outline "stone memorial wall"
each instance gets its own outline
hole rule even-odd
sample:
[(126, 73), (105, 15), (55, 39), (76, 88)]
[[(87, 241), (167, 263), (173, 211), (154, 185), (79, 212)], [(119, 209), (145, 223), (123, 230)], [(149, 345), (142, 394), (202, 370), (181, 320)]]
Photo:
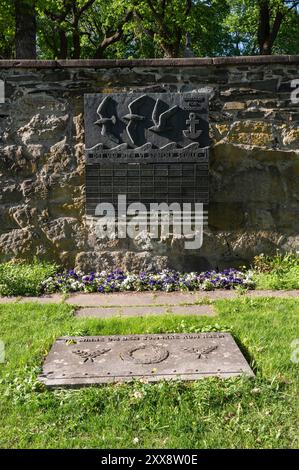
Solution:
[[(299, 103), (291, 99), (291, 92), (296, 97), (291, 81), (299, 78), (299, 56), (260, 57), (116, 61), (0, 61), (0, 80), (5, 80), (5, 102), (0, 104), (0, 262), (12, 259), (27, 260), (36, 255), (39, 259), (54, 260), (68, 267), (75, 267), (85, 270), (119, 267), (131, 270), (148, 269), (160, 269), (167, 266), (187, 270), (200, 270), (213, 267), (236, 266), (248, 262), (258, 253), (273, 253), (277, 250), (299, 250)], [(135, 239), (105, 240), (98, 239), (92, 226), (86, 221), (84, 95), (132, 93), (164, 96), (165, 92), (173, 94), (195, 92), (209, 96), (209, 126), (210, 144), (208, 226), (205, 227), (203, 247), (199, 250), (185, 250), (181, 237), (174, 237), (163, 240), (151, 240), (141, 233)]]

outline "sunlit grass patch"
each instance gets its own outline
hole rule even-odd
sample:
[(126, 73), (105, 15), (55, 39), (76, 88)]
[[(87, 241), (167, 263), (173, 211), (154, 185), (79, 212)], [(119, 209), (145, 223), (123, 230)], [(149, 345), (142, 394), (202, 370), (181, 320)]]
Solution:
[[(20, 304), (0, 305), (1, 338), (6, 344), (6, 364), (0, 364), (1, 421), (0, 447), (50, 448), (57, 447), (61, 448), (88, 447), (98, 448), (155, 447), (185, 448), (244, 447), (298, 447), (298, 364), (291, 361), (291, 342), (299, 336), (299, 301), (295, 299), (253, 299), (242, 297), (232, 301), (221, 300), (214, 303), (220, 314), (216, 317), (181, 317), (172, 315), (138, 318), (114, 319), (79, 319), (74, 317), (72, 307), (64, 305), (50, 305)], [(47, 391), (36, 380), (44, 357), (56, 338), (65, 335), (100, 335), (146, 333), (220, 331), (231, 331), (256, 373), (256, 379), (236, 378), (221, 380), (213, 378), (190, 382), (182, 382), (147, 384), (138, 381), (130, 384), (86, 388), (78, 390)]]

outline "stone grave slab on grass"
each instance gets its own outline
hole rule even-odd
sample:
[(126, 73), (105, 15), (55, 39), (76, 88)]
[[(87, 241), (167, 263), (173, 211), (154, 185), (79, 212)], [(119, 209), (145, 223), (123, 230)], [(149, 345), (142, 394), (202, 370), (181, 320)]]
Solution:
[(248, 376), (255, 376), (230, 333), (220, 333), (131, 335), (123, 336), (107, 336), (63, 337), (56, 340), (43, 365), (43, 372), (39, 378), (47, 387), (77, 387), (117, 382), (126, 382), (135, 379), (143, 379), (153, 382), (172, 379), (195, 380), (210, 376), (217, 376), (223, 378), (244, 374)]
[(123, 317), (138, 316), (136, 317), (151, 315), (162, 315), (166, 314), (185, 315), (216, 316), (216, 311), (212, 305), (191, 305), (185, 306), (175, 305), (173, 306), (150, 306), (116, 307), (91, 307), (81, 308), (76, 311), (76, 316), (84, 318), (108, 318), (117, 316), (119, 317)]

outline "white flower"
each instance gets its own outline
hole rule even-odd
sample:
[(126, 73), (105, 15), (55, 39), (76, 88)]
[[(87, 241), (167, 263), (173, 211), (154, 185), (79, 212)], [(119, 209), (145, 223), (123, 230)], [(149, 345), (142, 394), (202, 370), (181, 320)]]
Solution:
[(139, 391), (135, 391), (133, 394), (134, 398), (138, 399), (142, 399), (144, 396), (144, 394), (143, 393)]

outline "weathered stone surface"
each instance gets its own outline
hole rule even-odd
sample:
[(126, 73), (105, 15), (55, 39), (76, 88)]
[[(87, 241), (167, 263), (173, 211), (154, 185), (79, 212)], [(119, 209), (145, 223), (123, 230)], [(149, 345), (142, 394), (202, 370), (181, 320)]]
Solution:
[(283, 137), (283, 144), (291, 148), (297, 148), (298, 150), (299, 144), (299, 130), (297, 126), (296, 128), (290, 129), (291, 128), (286, 128), (282, 135)]
[[(76, 294), (72, 295), (65, 301), (63, 294), (54, 294), (38, 297), (0, 297), (0, 304), (15, 303), (40, 303), (44, 304), (65, 302), (76, 307), (79, 305), (90, 308), (103, 308), (103, 304), (111, 310), (117, 305), (119, 309), (125, 306), (131, 307), (132, 305), (144, 307), (145, 306), (157, 308), (162, 305), (172, 307), (176, 306), (187, 309), (190, 306), (181, 305), (183, 295), (185, 300), (184, 303), (194, 304), (195, 301), (200, 301), (204, 303), (211, 301), (222, 299), (230, 299), (237, 298), (240, 294), (235, 290), (224, 290), (218, 289), (214, 291), (189, 292), (187, 293), (178, 292), (168, 293), (164, 292), (155, 294), (147, 292), (135, 292), (102, 294)], [(276, 290), (254, 290), (244, 293), (246, 297), (299, 298), (299, 290), (280, 291)], [(201, 307), (206, 309), (207, 305), (201, 305)]]
[(256, 121), (250, 121), (245, 121), (235, 122), (230, 129), (227, 138), (228, 142), (234, 143), (240, 145), (253, 145), (261, 147), (272, 147), (273, 141), (273, 136), (272, 125), (264, 122)]
[(12, 229), (7, 233), (3, 233), (0, 237), (0, 251), (2, 252), (2, 256), (4, 260), (8, 260), (12, 258), (19, 259), (23, 260), (31, 257), (31, 253), (35, 251), (34, 248), (34, 239), (35, 233), (28, 229)]
[(149, 270), (158, 271), (167, 267), (169, 263), (167, 256), (154, 256), (147, 251), (143, 252), (127, 251), (99, 251), (95, 252), (82, 252), (77, 255), (75, 263), (75, 267), (84, 271), (85, 273), (95, 269), (98, 270), (110, 270), (116, 267), (126, 270), (139, 272), (140, 270), (151, 271)]
[(75, 218), (61, 217), (61, 218), (53, 220), (41, 226), (41, 230), (43, 231), (45, 235), (48, 239), (57, 249), (62, 251), (67, 250), (73, 251), (74, 250), (81, 250), (84, 246), (84, 232), (82, 231), (80, 226)]
[[(0, 105), (0, 261), (11, 259), (31, 259), (34, 255), (84, 270), (122, 268), (135, 270), (162, 269), (167, 266), (179, 269), (194, 270), (242, 264), (260, 252), (273, 253), (278, 249), (295, 251), (299, 249), (298, 203), (299, 199), (299, 160), (297, 119), (299, 115), (299, 105), (290, 101), (290, 81), (299, 77), (299, 59), (291, 56), (273, 57), (153, 60), (139, 61), (41, 61), (0, 61), (0, 79), (5, 80), (6, 103)], [(203, 247), (199, 250), (186, 252), (180, 239), (150, 240), (142, 234), (124, 243), (97, 239), (92, 228), (85, 219), (84, 93), (160, 93), (182, 91), (208, 92), (210, 96), (210, 137), (213, 143), (210, 155), (210, 192), (209, 225), (205, 232)]]
[(141, 316), (170, 314), (181, 315), (189, 315), (212, 316), (216, 314), (213, 306), (209, 305), (185, 305), (183, 306), (173, 305), (167, 306), (148, 306), (126, 307), (85, 308), (82, 308), (76, 311), (76, 316), (87, 318), (106, 318), (118, 316), (120, 317)]
[(80, 337), (66, 337), (56, 340), (43, 366), (43, 371), (39, 378), (48, 388), (63, 387), (75, 387), (117, 382), (127, 382), (136, 379), (141, 379), (153, 382), (175, 379), (188, 380), (195, 380), (211, 376), (216, 376), (222, 378), (243, 375), (254, 377), (253, 373), (230, 333), (176, 334)]
[[(193, 304), (198, 300), (202, 299), (202, 296), (210, 293), (196, 292), (174, 292), (170, 293), (162, 292), (121, 292), (123, 293), (91, 294), (71, 294), (66, 300), (67, 304), (85, 307), (107, 307), (152, 306), (169, 306), (176, 305)], [(225, 291), (229, 293), (231, 291)]]
[(224, 105), (223, 109), (228, 110), (242, 110), (246, 108), (246, 103), (242, 102), (226, 102)]

